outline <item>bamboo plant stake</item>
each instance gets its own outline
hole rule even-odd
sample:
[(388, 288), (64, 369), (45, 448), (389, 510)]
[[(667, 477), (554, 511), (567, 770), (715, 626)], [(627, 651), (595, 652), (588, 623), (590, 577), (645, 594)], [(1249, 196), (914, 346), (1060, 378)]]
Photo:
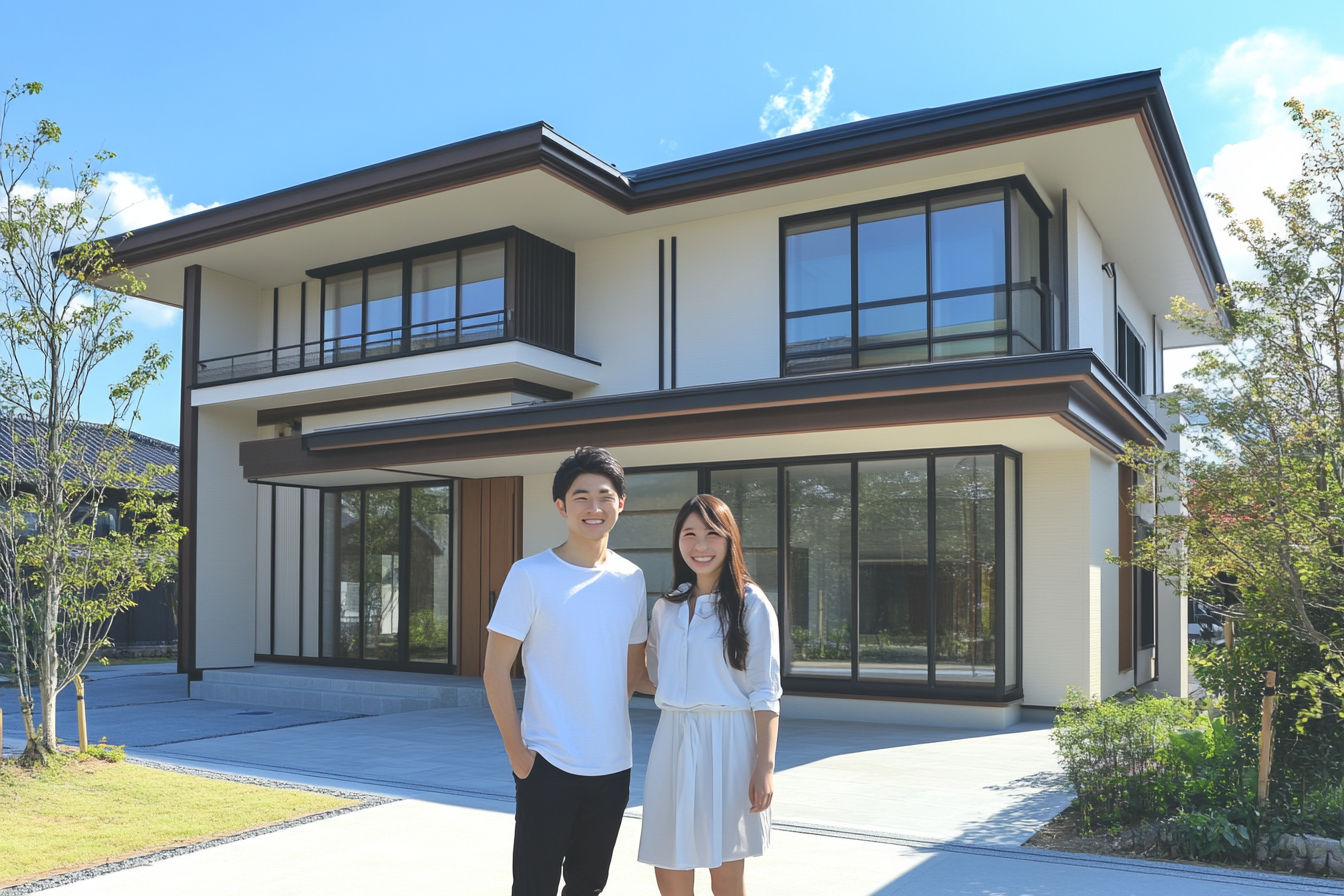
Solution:
[(1269, 777), (1272, 755), (1273, 716), (1275, 701), (1276, 670), (1270, 670), (1265, 673), (1266, 683), (1262, 699), (1261, 718), (1261, 728), (1259, 746), (1259, 763), (1257, 793), (1257, 804), (1262, 809), (1267, 805)]
[(76, 673), (74, 680), (76, 695), (76, 702), (79, 743), (79, 748), (81, 752), (87, 751), (88, 747), (87, 727), (86, 723), (84, 681), (82, 675)]

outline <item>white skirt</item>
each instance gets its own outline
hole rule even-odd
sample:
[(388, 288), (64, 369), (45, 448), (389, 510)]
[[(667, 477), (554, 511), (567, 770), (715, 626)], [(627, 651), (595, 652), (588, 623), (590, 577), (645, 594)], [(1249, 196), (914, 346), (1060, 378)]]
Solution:
[(679, 711), (663, 710), (650, 754), (644, 785), (642, 828), (638, 861), (671, 870), (719, 867), (723, 863), (762, 855), (770, 839), (770, 811), (751, 814), (749, 787), (756, 756), (755, 714), (750, 710), (707, 710)]

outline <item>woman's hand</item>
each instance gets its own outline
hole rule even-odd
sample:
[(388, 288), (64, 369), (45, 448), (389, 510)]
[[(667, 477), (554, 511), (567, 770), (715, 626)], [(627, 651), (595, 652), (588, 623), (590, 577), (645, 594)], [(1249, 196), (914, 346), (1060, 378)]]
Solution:
[(752, 813), (761, 813), (770, 807), (773, 795), (773, 765), (766, 765), (758, 764), (752, 774), (749, 790)]

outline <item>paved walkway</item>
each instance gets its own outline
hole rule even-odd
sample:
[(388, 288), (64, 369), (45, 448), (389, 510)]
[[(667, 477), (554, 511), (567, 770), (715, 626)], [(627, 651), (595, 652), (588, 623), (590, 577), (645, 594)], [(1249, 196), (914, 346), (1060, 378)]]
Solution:
[[(133, 702), (186, 691), (179, 677), (148, 667), (131, 667), (90, 684), (90, 727), (95, 738), (113, 731), (132, 755), (166, 762), (404, 797), (399, 801), (71, 884), (52, 891), (77, 896), (134, 892), (139, 896), (263, 892), (328, 896), (334, 892), (507, 893), (512, 820), (511, 778), (488, 710), (465, 708), (343, 719), (320, 713), (272, 710), (270, 715), (240, 715), (263, 710), (228, 704)], [(1176, 865), (1056, 854), (1019, 847), (1037, 827), (1067, 805), (1044, 725), (1027, 724), (996, 733), (811, 721), (782, 719), (773, 847), (764, 858), (747, 863), (753, 893), (877, 896), (881, 894), (1146, 894), (1178, 891), (1192, 896), (1281, 892), (1340, 892), (1344, 885), (1270, 875), (1248, 875)], [(656, 711), (632, 710), (636, 757), (630, 810), (619, 841), (608, 894), (656, 894), (652, 872), (635, 860), (644, 765), (656, 722)], [(109, 696), (101, 703), (92, 696), (96, 689)]]

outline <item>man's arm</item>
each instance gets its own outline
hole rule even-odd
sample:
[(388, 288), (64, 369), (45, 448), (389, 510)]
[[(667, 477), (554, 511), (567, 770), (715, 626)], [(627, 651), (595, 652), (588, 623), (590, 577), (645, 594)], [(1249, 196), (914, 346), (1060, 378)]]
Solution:
[(655, 694), (655, 688), (648, 674), (646, 663), (646, 643), (629, 644), (627, 684), (628, 700), (637, 691), (642, 693)]
[(487, 641), (483, 677), (487, 698), (495, 720), (502, 736), (513, 772), (520, 778), (526, 778), (532, 769), (537, 754), (524, 744), (511, 681), (510, 671), (523, 642), (490, 630)]

